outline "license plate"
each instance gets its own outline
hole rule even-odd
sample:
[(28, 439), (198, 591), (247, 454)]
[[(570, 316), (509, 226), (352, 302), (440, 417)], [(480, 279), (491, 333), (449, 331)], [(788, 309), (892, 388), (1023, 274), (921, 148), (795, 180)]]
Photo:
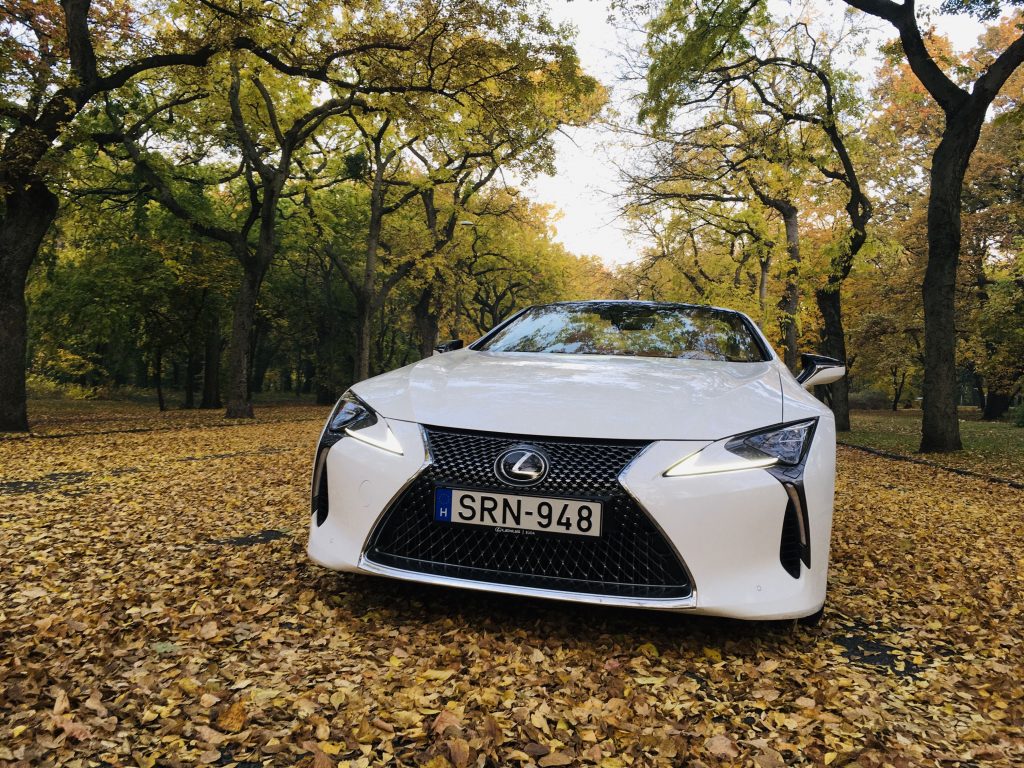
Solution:
[(434, 520), (440, 523), (481, 525), (511, 533), (527, 533), (542, 532), (599, 537), (601, 531), (602, 503), (597, 501), (504, 494), (462, 489), (436, 488), (435, 493)]

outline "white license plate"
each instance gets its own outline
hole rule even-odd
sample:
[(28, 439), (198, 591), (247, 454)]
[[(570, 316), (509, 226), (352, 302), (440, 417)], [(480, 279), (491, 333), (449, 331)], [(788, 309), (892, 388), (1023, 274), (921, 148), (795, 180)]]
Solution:
[(460, 489), (436, 488), (435, 492), (434, 521), (445, 523), (482, 525), (512, 533), (546, 532), (599, 537), (601, 532), (602, 504), (597, 501), (504, 494)]

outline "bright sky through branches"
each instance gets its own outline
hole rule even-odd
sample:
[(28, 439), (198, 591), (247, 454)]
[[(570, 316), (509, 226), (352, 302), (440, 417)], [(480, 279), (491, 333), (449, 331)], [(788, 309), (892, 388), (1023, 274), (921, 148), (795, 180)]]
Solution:
[[(558, 237), (573, 253), (598, 255), (607, 264), (628, 263), (637, 257), (642, 244), (630, 239), (620, 218), (614, 197), (621, 187), (613, 159), (624, 157), (621, 140), (606, 127), (596, 126), (582, 129), (569, 129), (565, 135), (557, 137), (557, 173), (553, 176), (542, 176), (528, 186), (531, 198), (551, 205), (562, 214), (557, 223)], [(621, 110), (625, 118), (630, 118), (631, 110), (621, 99), (625, 88), (619, 81), (623, 73), (617, 53), (621, 48), (621, 32), (608, 23), (609, 0), (548, 0), (551, 16), (557, 22), (568, 22), (578, 29), (577, 46), (583, 68), (613, 90), (612, 104)], [(982, 26), (967, 16), (947, 17), (935, 16), (938, 30), (948, 36), (959, 51), (974, 46)], [(823, 14), (841, 13), (846, 3), (812, 0), (808, 5)], [(891, 29), (879, 24), (878, 42), (895, 37)], [(791, 13), (797, 4), (774, 0), (775, 4)], [(866, 79), (871, 77), (874, 67), (874, 61), (863, 72)], [(935, 8), (938, 2), (924, 2), (924, 8)]]

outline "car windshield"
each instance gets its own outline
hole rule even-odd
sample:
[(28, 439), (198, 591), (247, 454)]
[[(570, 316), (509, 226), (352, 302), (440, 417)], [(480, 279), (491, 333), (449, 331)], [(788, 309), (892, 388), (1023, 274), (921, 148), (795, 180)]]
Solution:
[(761, 346), (743, 317), (736, 313), (704, 307), (608, 303), (575, 305), (569, 304), (551, 305), (530, 308), (481, 343), (476, 349), (494, 351), (659, 357), (738, 362), (762, 361), (766, 358)]

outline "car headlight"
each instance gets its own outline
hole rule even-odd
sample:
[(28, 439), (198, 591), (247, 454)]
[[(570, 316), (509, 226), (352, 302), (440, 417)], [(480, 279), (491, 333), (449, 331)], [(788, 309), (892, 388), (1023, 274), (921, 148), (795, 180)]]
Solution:
[(328, 421), (328, 430), (333, 433), (346, 435), (378, 448), (401, 455), (403, 454), (402, 447), (384, 419), (380, 418), (376, 412), (349, 390), (340, 399)]
[(817, 421), (813, 419), (769, 428), (716, 441), (676, 463), (663, 474), (668, 477), (716, 473), (775, 466), (797, 466), (803, 461), (812, 438)]

